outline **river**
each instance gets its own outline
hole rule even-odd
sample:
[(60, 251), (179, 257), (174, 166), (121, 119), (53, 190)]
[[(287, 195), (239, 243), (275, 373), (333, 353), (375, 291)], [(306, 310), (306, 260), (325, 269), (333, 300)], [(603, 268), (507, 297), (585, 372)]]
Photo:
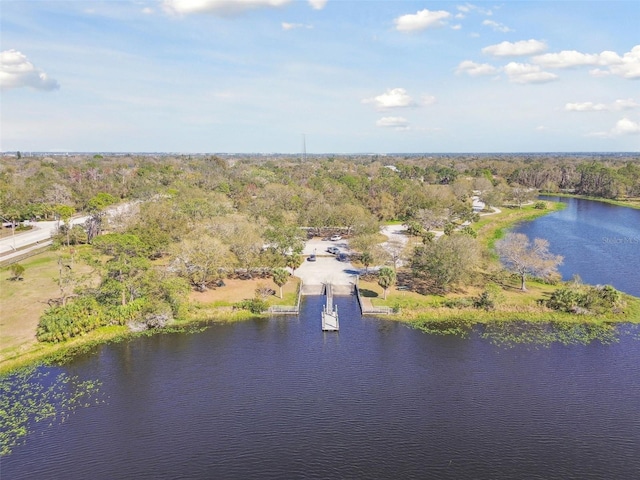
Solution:
[(620, 207), (602, 202), (591, 201), (582, 199), (544, 196), (543, 200), (558, 201), (566, 204), (566, 208), (529, 222), (523, 222), (513, 230), (518, 233), (524, 233), (532, 239), (537, 237), (549, 240), (551, 253), (564, 256), (564, 262), (559, 269), (564, 279), (568, 280), (577, 273), (586, 284), (609, 284), (622, 291), (640, 297), (640, 210)]
[[(168, 333), (102, 346), (62, 367), (40, 367), (40, 371), (77, 378), (101, 380), (99, 400), (56, 421), (36, 423), (22, 444), (1, 459), (1, 479), (304, 479), (632, 479), (640, 473), (640, 328), (628, 325), (610, 328), (609, 334), (581, 343), (513, 343), (512, 330), (490, 332), (494, 328), (478, 326), (465, 337), (424, 334), (405, 325), (383, 319), (361, 317), (354, 297), (336, 297), (342, 331), (323, 333), (320, 325), (321, 297), (305, 297), (300, 315), (212, 326), (197, 334)], [(606, 231), (613, 239), (634, 236), (634, 230)], [(592, 219), (578, 205), (574, 217)], [(68, 396), (74, 396), (73, 387), (65, 383)], [(551, 241), (552, 250), (560, 253), (557, 242)], [(573, 232), (570, 224), (561, 231)]]

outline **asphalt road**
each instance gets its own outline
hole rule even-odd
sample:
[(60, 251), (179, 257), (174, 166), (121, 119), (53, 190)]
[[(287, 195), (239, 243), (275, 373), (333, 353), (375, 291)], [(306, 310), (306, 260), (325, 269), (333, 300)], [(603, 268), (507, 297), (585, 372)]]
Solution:
[[(0, 239), (0, 259), (4, 260), (16, 255), (19, 255), (25, 252), (25, 247), (29, 247), (34, 246), (38, 247), (50, 241), (52, 236), (56, 232), (58, 225), (58, 221), (43, 221), (32, 223), (33, 228), (27, 231), (17, 232), (13, 235)], [(72, 224), (83, 224), (88, 217), (85, 216), (72, 219)]]

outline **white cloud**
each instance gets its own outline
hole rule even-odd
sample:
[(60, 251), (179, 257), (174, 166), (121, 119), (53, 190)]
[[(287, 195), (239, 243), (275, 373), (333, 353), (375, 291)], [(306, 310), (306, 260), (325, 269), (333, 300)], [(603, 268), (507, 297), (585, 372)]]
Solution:
[(567, 50), (556, 53), (550, 53), (536, 56), (531, 61), (546, 68), (567, 68), (581, 66), (606, 65), (612, 62), (620, 62), (620, 57), (613, 52), (604, 52), (601, 54), (586, 54), (574, 50), (568, 51)]
[(451, 26), (451, 29), (456, 30), (460, 30), (462, 29), (462, 25), (458, 24)]
[(640, 123), (631, 120), (625, 117), (617, 122), (615, 126), (610, 132), (614, 135), (640, 134)]
[(635, 45), (631, 51), (625, 53), (621, 56), (615, 52), (609, 51), (604, 51), (598, 54), (588, 54), (579, 52), (574, 50), (555, 53), (551, 53), (537, 56), (532, 59), (533, 62), (546, 68), (567, 68), (585, 66), (589, 66), (606, 67), (608, 69), (597, 68), (590, 70), (590, 74), (595, 77), (605, 77), (611, 75), (616, 75), (628, 79), (636, 79), (640, 78), (640, 45)]
[(640, 45), (635, 45), (631, 51), (624, 54), (622, 58), (622, 62), (619, 64), (615, 64), (609, 67), (612, 73), (627, 79), (636, 79), (640, 78)]
[(389, 89), (384, 93), (372, 98), (362, 100), (362, 103), (372, 103), (377, 109), (382, 110), (393, 108), (398, 108), (415, 106), (415, 102), (408, 94), (406, 90), (402, 88), (392, 88), (394, 89)]
[(394, 128), (400, 130), (405, 130), (409, 128), (409, 124), (408, 120), (403, 117), (397, 117), (382, 117), (376, 122), (376, 126), (386, 128)]
[(491, 27), (494, 31), (502, 32), (504, 33), (513, 32), (513, 30), (505, 25), (501, 23), (491, 20), (484, 20), (482, 23), (483, 25)]
[(533, 39), (514, 42), (505, 41), (499, 44), (489, 46), (482, 49), (482, 53), (500, 57), (523, 56), (534, 55), (546, 50), (547, 46), (544, 42)]
[(440, 27), (447, 23), (444, 21), (452, 15), (449, 12), (440, 10), (441, 11), (432, 11), (425, 9), (413, 14), (409, 14), (403, 15), (395, 19), (394, 22), (398, 31), (406, 32), (421, 31), (429, 28)]
[(426, 106), (432, 105), (432, 104), (436, 103), (437, 100), (435, 96), (429, 95), (423, 95), (421, 98), (421, 105)]
[(148, 7), (146, 7), (142, 9), (142, 13), (146, 15), (150, 15), (155, 13), (155, 12), (152, 8)]
[(640, 135), (640, 123), (636, 122), (625, 117), (617, 122), (615, 126), (608, 131), (603, 131), (590, 133), (588, 136), (592, 137), (607, 138), (617, 137), (625, 135), (633, 135), (637, 134)]
[(636, 108), (640, 107), (640, 103), (639, 103), (632, 98), (627, 98), (629, 99), (621, 99), (615, 100), (615, 101), (612, 106), (612, 109), (617, 110), (623, 110)]
[(238, 14), (248, 10), (266, 7), (271, 8), (277, 8), (291, 2), (291, 0), (163, 0), (163, 7), (166, 13), (172, 14), (183, 15), (203, 13), (210, 13), (220, 15), (229, 15)]
[(574, 103), (565, 103), (565, 111), (585, 112), (588, 111), (602, 111), (607, 110), (607, 105), (600, 103), (597, 104), (592, 102), (576, 102)]
[(36, 67), (29, 61), (25, 55), (18, 51), (12, 49), (0, 52), (0, 87), (8, 89), (11, 88), (30, 87), (40, 90), (51, 91), (59, 88), (58, 82)]
[(553, 73), (542, 71), (539, 66), (535, 65), (512, 62), (503, 67), (503, 70), (507, 75), (510, 81), (514, 83), (524, 84), (535, 83), (545, 83), (556, 80), (558, 77)]
[(489, 64), (481, 64), (468, 60), (460, 63), (456, 69), (456, 73), (460, 74), (464, 73), (470, 76), (475, 77), (475, 76), (494, 75), (500, 71), (497, 68)]
[(327, 2), (327, 0), (308, 0), (309, 3), (312, 8), (316, 10), (321, 10), (326, 6)]
[(565, 111), (583, 112), (598, 111), (616, 111), (633, 109), (640, 107), (640, 103), (636, 102), (633, 98), (619, 99), (608, 105), (601, 103), (585, 102), (565, 103)]
[(456, 15), (456, 18), (464, 18), (468, 14), (474, 11), (479, 13), (483, 15), (490, 16), (493, 14), (492, 10), (482, 8), (478, 6), (468, 3), (464, 5), (459, 5), (455, 8), (460, 12)]
[(292, 23), (282, 22), (281, 25), (282, 29), (286, 31), (302, 28), (311, 29), (314, 27), (311, 25), (296, 23)]

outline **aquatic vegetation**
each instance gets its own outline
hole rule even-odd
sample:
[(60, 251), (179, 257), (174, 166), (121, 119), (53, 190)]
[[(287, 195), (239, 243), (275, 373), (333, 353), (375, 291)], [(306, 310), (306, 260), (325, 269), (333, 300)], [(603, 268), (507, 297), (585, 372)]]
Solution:
[(483, 325), (479, 332), (480, 337), (488, 340), (493, 344), (503, 347), (511, 347), (521, 344), (526, 344), (536, 346), (548, 347), (553, 344), (572, 345), (587, 345), (597, 341), (603, 344), (609, 344), (617, 342), (619, 338), (619, 333), (616, 325), (605, 323), (585, 324), (581, 323), (559, 322), (540, 323), (516, 321), (514, 322), (495, 322)]
[(465, 320), (451, 319), (449, 320), (425, 321), (415, 321), (410, 324), (415, 328), (418, 329), (427, 334), (436, 335), (455, 335), (465, 339), (473, 332), (473, 323)]
[(52, 425), (64, 422), (77, 408), (90, 406), (99, 403), (100, 381), (84, 380), (49, 367), (32, 367), (11, 374), (0, 379), (0, 455), (9, 455), (13, 448), (23, 442), (26, 436), (33, 432), (36, 423), (46, 422)]
[(414, 321), (411, 325), (427, 334), (436, 335), (455, 335), (466, 339), (474, 332), (481, 338), (503, 348), (509, 348), (519, 345), (528, 345), (538, 347), (549, 347), (553, 344), (572, 345), (587, 345), (597, 341), (603, 344), (610, 344), (618, 341), (620, 333), (617, 325), (604, 322), (600, 323), (546, 322), (539, 322), (518, 320), (498, 321), (483, 323), (476, 323), (467, 319), (452, 319), (448, 320), (432, 320)]

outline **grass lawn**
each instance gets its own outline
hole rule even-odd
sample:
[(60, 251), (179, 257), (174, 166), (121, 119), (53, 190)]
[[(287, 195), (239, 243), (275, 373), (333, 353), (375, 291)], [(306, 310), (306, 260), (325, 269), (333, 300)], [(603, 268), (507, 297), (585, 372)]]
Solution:
[(623, 322), (640, 322), (640, 299), (625, 295), (627, 305), (623, 313), (617, 315), (597, 316), (586, 316), (554, 311), (537, 302), (548, 299), (552, 292), (560, 287), (531, 280), (527, 281), (527, 292), (520, 291), (519, 280), (515, 279), (501, 289), (498, 303), (495, 310), (487, 311), (471, 307), (473, 298), (478, 297), (484, 288), (479, 287), (465, 287), (445, 295), (424, 295), (411, 291), (399, 290), (395, 287), (388, 289), (386, 301), (382, 289), (375, 281), (359, 281), (361, 294), (370, 299), (374, 306), (387, 306), (398, 310), (397, 319), (408, 321), (420, 319), (440, 320), (457, 319), (485, 322), (495, 320), (559, 321), (580, 322), (598, 322), (602, 321)]
[(24, 279), (20, 281), (9, 281), (10, 273), (6, 267), (0, 271), (0, 362), (9, 357), (13, 357), (30, 348), (36, 343), (35, 333), (39, 318), (48, 306), (47, 301), (52, 298), (58, 298), (60, 294), (56, 281), (58, 274), (58, 268), (57, 259), (60, 252), (48, 251), (20, 262), (25, 268)]
[(532, 220), (536, 218), (550, 213), (565, 208), (565, 204), (558, 202), (546, 202), (548, 209), (535, 209), (532, 205), (528, 205), (518, 208), (502, 207), (502, 212), (492, 215), (482, 216), (479, 222), (472, 224), (472, 228), (478, 233), (477, 237), (481, 244), (486, 245), (489, 249), (493, 248), (494, 243), (504, 235), (504, 231), (519, 222)]
[(192, 292), (189, 298), (191, 302), (203, 304), (213, 307), (229, 307), (236, 303), (246, 299), (250, 299), (256, 297), (256, 289), (263, 287), (272, 288), (276, 293), (266, 299), (269, 305), (295, 305), (297, 302), (297, 294), (299, 282), (299, 278), (295, 277), (290, 277), (289, 281), (283, 286), (283, 299), (279, 298), (280, 291), (278, 286), (270, 279), (253, 279), (249, 280), (231, 279), (224, 280), (225, 286), (213, 289), (203, 292)]

